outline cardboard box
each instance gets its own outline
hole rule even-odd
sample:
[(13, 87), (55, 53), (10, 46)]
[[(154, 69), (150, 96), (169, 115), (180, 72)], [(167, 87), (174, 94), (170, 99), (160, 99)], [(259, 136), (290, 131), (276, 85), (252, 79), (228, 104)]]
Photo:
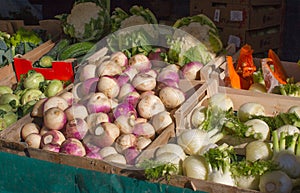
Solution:
[(239, 49), (244, 45), (247, 43), (251, 45), (254, 50), (254, 53), (261, 53), (269, 50), (270, 49), (277, 49), (281, 47), (281, 36), (282, 38), (281, 26), (273, 26), (275, 27), (271, 27), (255, 30), (240, 29), (236, 28), (228, 27), (219, 28), (220, 36), (222, 41), (224, 45), (234, 44), (235, 45), (237, 49)]
[(271, 1), (267, 1), (268, 5), (260, 4), (259, 5), (253, 4), (237, 4), (229, 2), (224, 0), (224, 2), (217, 0), (210, 0), (199, 3), (199, 1), (191, 1), (190, 12), (191, 15), (202, 13), (206, 15), (213, 21), (214, 21), (217, 27), (231, 27), (247, 29), (258, 29), (276, 25), (280, 25), (282, 22), (282, 5), (277, 2), (271, 3)]

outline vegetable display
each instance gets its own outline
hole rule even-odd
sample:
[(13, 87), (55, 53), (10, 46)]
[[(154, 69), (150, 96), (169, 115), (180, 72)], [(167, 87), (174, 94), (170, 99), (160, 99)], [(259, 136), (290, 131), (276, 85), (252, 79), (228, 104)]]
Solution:
[(253, 50), (250, 45), (246, 44), (241, 49), (237, 61), (235, 65), (231, 56), (226, 56), (227, 65), (225, 71), (225, 80), (224, 78), (225, 85), (234, 88), (249, 90), (265, 93), (269, 93), (278, 94), (282, 95), (287, 96), (299, 97), (299, 83), (295, 82), (293, 77), (287, 77), (285, 70), (282, 65), (282, 63), (277, 55), (271, 48), (268, 52), (268, 57), (260, 60), (260, 66), (255, 66), (252, 55), (253, 54)]
[(36, 111), (36, 109), (34, 109), (34, 105), (41, 99), (56, 95), (58, 93), (63, 90), (64, 84), (59, 80), (46, 80), (43, 75), (35, 71), (28, 71), (28, 73), (22, 75), (21, 81), (17, 84), (16, 88), (13, 89), (7, 86), (0, 86), (0, 119), (1, 124), (0, 131), (8, 127), (27, 114), (32, 112), (33, 110)]

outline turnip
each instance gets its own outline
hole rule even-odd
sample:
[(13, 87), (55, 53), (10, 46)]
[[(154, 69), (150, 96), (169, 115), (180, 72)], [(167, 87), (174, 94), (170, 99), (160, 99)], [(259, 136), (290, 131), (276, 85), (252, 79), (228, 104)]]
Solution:
[(163, 103), (160, 98), (153, 94), (149, 94), (141, 98), (141, 99), (137, 105), (137, 109), (140, 116), (144, 118), (149, 119), (154, 115), (161, 112), (165, 110), (165, 107)]
[(121, 133), (123, 134), (123, 133), (127, 134), (132, 133), (133, 129), (134, 124), (135, 126), (135, 121), (136, 117), (133, 115), (120, 115), (120, 116), (116, 118), (114, 122), (119, 128)]
[(79, 140), (82, 140), (87, 133), (88, 131), (88, 125), (84, 119), (80, 118), (76, 118), (72, 120), (69, 120), (66, 125), (66, 131), (65, 129), (66, 137), (69, 138), (75, 138)]
[(126, 163), (130, 165), (135, 165), (135, 161), (138, 156), (139, 156), (140, 152), (136, 147), (130, 147), (126, 149), (125, 149), (123, 153), (124, 157), (125, 155)]
[(100, 124), (101, 123), (106, 122), (110, 122), (109, 117), (106, 113), (98, 112), (100, 113), (92, 113), (88, 115), (85, 119), (87, 123), (89, 128), (92, 128)]
[(161, 54), (167, 52), (164, 49), (160, 48), (156, 48), (156, 50), (150, 52), (148, 56), (149, 59), (153, 65), (153, 67), (157, 67), (161, 68), (167, 65), (164, 61), (163, 63), (163, 56), (162, 58)]
[(47, 144), (56, 144), (60, 145), (65, 141), (65, 137), (63, 133), (57, 130), (51, 130), (42, 135), (41, 142), (41, 147), (43, 147)]
[(152, 140), (150, 138), (142, 137), (144, 136), (141, 136), (137, 137), (137, 140), (136, 145), (137, 149), (141, 151), (142, 150), (146, 148), (147, 146), (151, 144)]
[(93, 93), (89, 98), (86, 106), (89, 113), (96, 113), (101, 112), (108, 113), (111, 109), (111, 103), (108, 97), (104, 94), (100, 92), (95, 92), (97, 93)]
[(28, 146), (29, 147), (36, 148), (40, 148), (41, 140), (41, 135), (40, 135), (36, 133), (32, 133), (30, 134), (25, 138), (25, 142)]
[(129, 93), (123, 98), (124, 99), (120, 102), (125, 103), (127, 103), (132, 105), (132, 106), (136, 107), (136, 105), (137, 105), (140, 98), (140, 94), (138, 92), (134, 91)]
[(41, 128), (39, 133), (41, 136), (47, 132), (52, 130), (48, 129), (45, 125), (42, 125), (42, 128)]
[(102, 148), (99, 152), (100, 156), (104, 158), (108, 156), (113, 154), (117, 154), (117, 152), (114, 147), (110, 146), (109, 146)]
[(118, 100), (122, 102), (125, 97), (130, 93), (135, 91), (135, 89), (131, 83), (127, 83), (123, 84), (120, 88), (120, 90), (118, 96), (117, 95)]
[(113, 109), (113, 115), (116, 120), (119, 116), (123, 115), (126, 116), (129, 116), (134, 115), (132, 116), (137, 117), (137, 113), (135, 107), (129, 103), (123, 103), (125, 102), (121, 103), (117, 106), (117, 107)]
[(181, 105), (185, 100), (185, 96), (183, 92), (180, 89), (172, 87), (165, 87), (161, 89), (159, 93), (159, 96), (161, 100), (165, 106), (167, 108), (172, 109), (177, 107)]
[(36, 123), (31, 122), (29, 123), (24, 124), (21, 130), (21, 138), (24, 140), (29, 134), (34, 133), (39, 134), (40, 130), (39, 124), (38, 126)]
[(72, 92), (70, 91), (66, 91), (68, 92), (64, 92), (59, 95), (60, 97), (64, 98), (67, 102), (70, 107), (74, 102), (75, 98), (74, 100), (74, 96)]
[(130, 82), (132, 81), (136, 74), (140, 73), (139, 72), (137, 69), (131, 66), (129, 66), (123, 71), (122, 75), (125, 76), (127, 76), (128, 77)]
[(55, 107), (61, 109), (62, 111), (66, 110), (69, 106), (67, 101), (63, 98), (59, 96), (52, 96), (54, 97), (49, 97), (44, 103), (43, 107), (43, 111), (44, 113), (49, 109)]
[(78, 89), (80, 89), (77, 91), (81, 94), (78, 95), (85, 96), (91, 93), (95, 93), (97, 90), (97, 86), (99, 78), (97, 77), (93, 77), (95, 78), (90, 78), (84, 81)]
[(83, 145), (78, 139), (72, 138), (68, 138), (61, 144), (60, 153), (63, 153), (72, 155), (76, 156), (80, 156), (82, 157), (86, 155), (86, 151)]
[(126, 165), (127, 163), (126, 164), (126, 160), (124, 156), (124, 155), (117, 153), (118, 154), (113, 154), (105, 157), (104, 159), (103, 157), (103, 160), (109, 163), (113, 163), (117, 164)]
[(116, 52), (112, 54), (110, 60), (117, 64), (118, 65), (123, 68), (126, 68), (128, 64), (128, 59), (127, 57), (123, 52), (119, 51), (120, 52)]
[(168, 69), (162, 69), (161, 72), (160, 71), (157, 77), (157, 81), (160, 82), (164, 82), (166, 80), (171, 80), (177, 83), (179, 83), (179, 79), (180, 79), (179, 75), (176, 71)]
[(144, 91), (153, 90), (155, 88), (156, 84), (156, 79), (152, 76), (148, 74), (144, 73), (139, 73), (133, 78), (132, 82), (132, 86), (133, 84), (134, 88), (140, 91)]
[(98, 152), (89, 152), (84, 156), (87, 157), (95, 159), (102, 160), (103, 159), (99, 154)]
[(135, 146), (137, 138), (136, 137), (134, 134), (122, 134), (116, 139), (115, 144), (115, 146), (114, 146), (117, 151), (117, 152), (121, 153), (126, 149), (130, 147)]
[(98, 91), (103, 93), (104, 94), (109, 98), (114, 98), (118, 96), (120, 90), (120, 86), (118, 84), (117, 80), (115, 78), (108, 76), (103, 76), (101, 77), (100, 77), (98, 82), (97, 85), (97, 89)]
[(72, 103), (74, 104), (70, 104), (72, 105), (70, 106), (64, 111), (67, 117), (68, 122), (69, 121), (74, 119), (77, 118), (85, 119), (88, 115), (88, 112), (85, 106), (81, 104), (77, 103)]
[(169, 112), (167, 111), (162, 111), (162, 112), (155, 114), (151, 119), (151, 124), (152, 124), (154, 128), (156, 133), (160, 134), (166, 127), (173, 123), (173, 121)]
[(155, 135), (155, 130), (151, 124), (147, 122), (143, 123), (138, 123), (133, 126), (132, 134), (133, 134), (138, 137), (141, 136), (143, 136), (147, 138), (153, 139)]
[(67, 122), (66, 113), (65, 115), (64, 111), (57, 107), (53, 107), (44, 112), (44, 117), (43, 121), (46, 128), (53, 130), (59, 130), (65, 127), (65, 125)]
[(182, 74), (183, 78), (189, 80), (193, 80), (200, 79), (200, 70), (203, 66), (203, 64), (199, 62), (195, 61), (194, 62), (190, 62), (184, 65), (182, 69), (180, 70), (182, 70)]
[(150, 69), (151, 69), (152, 65), (149, 59), (143, 54), (137, 54), (133, 56), (129, 59), (128, 64), (136, 69), (137, 69), (138, 72), (146, 71)]
[(96, 73), (98, 77), (104, 76), (108, 75), (106, 76), (111, 76), (120, 75), (122, 72), (122, 67), (116, 63), (110, 60), (106, 61), (105, 60), (102, 64), (97, 67), (96, 72)]
[(86, 154), (91, 153), (91, 152), (96, 154), (99, 153), (99, 152), (101, 148), (96, 145), (92, 143), (89, 143), (88, 141), (84, 141), (82, 142), (86, 150)]
[(31, 112), (31, 116), (34, 117), (43, 117), (44, 108), (44, 104), (47, 99), (48, 101), (48, 98), (43, 98), (39, 100), (35, 103)]
[(42, 149), (45, 150), (58, 153), (60, 150), (60, 145), (58, 144), (52, 144), (51, 143), (43, 145)]
[(93, 64), (87, 64), (83, 66), (78, 70), (79, 74), (79, 80), (82, 82), (90, 78), (92, 78), (96, 77), (96, 70), (97, 66)]

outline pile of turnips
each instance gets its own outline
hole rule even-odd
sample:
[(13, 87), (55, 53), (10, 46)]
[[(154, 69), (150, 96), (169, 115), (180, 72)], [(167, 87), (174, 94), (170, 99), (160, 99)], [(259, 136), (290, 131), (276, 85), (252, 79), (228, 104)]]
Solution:
[(32, 123), (25, 124), (21, 131), (22, 139), (31, 147), (39, 148), (51, 151), (100, 159), (113, 163), (128, 165), (135, 165), (137, 158), (144, 149), (173, 122), (172, 111), (176, 110), (185, 101), (186, 96), (179, 86), (179, 80), (184, 79), (195, 79), (196, 75), (203, 65), (197, 62), (186, 66), (192, 70), (180, 69), (176, 64), (167, 64), (160, 60), (153, 62), (146, 56), (142, 54), (137, 54), (129, 58), (122, 52), (117, 52), (107, 55), (107, 50), (103, 48), (87, 59), (85, 65), (81, 65), (78, 70), (72, 91), (68, 91), (56, 96), (46, 98), (37, 102), (31, 113), (32, 117), (42, 117), (42, 124)]

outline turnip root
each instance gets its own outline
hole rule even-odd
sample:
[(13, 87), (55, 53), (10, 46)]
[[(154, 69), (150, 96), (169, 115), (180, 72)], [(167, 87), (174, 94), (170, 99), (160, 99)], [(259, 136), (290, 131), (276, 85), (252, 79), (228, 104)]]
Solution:
[(70, 154), (71, 155), (80, 156), (82, 157), (86, 155), (86, 151), (83, 145), (78, 139), (72, 138), (68, 138), (61, 144), (60, 153)]
[(67, 101), (63, 98), (59, 96), (51, 96), (53, 97), (49, 97), (44, 103), (43, 107), (43, 111), (44, 113), (49, 109), (53, 107), (56, 107), (62, 110), (62, 111), (66, 110), (69, 106)]
[(154, 115), (165, 110), (165, 107), (163, 103), (160, 99), (160, 98), (153, 94), (150, 94), (143, 97), (142, 97), (137, 106), (137, 109), (140, 116), (144, 118), (149, 119)]
[(135, 147), (130, 147), (126, 149), (125, 149), (123, 153), (124, 157), (125, 155), (126, 163), (130, 165), (135, 165), (135, 161), (138, 156), (140, 153), (140, 151)]
[(68, 91), (66, 92), (64, 92), (59, 95), (60, 97), (64, 98), (67, 102), (70, 107), (74, 102), (74, 100), (75, 100), (72, 92)]
[(155, 135), (155, 130), (151, 124), (147, 122), (143, 123), (139, 123), (134, 125), (132, 132), (135, 136), (142, 136), (148, 138), (153, 139)]
[(127, 67), (128, 63), (128, 59), (126, 55), (123, 52), (119, 51), (120, 52), (116, 52), (112, 54), (110, 60), (117, 64), (119, 66), (123, 68)]
[(58, 144), (52, 144), (51, 143), (43, 145), (42, 149), (45, 150), (58, 153), (60, 150), (60, 145)]
[(64, 111), (57, 107), (53, 107), (44, 112), (44, 124), (48, 129), (55, 130), (59, 130), (65, 127), (65, 125), (67, 121), (66, 114), (65, 115)]
[(89, 113), (96, 113), (101, 112), (108, 113), (111, 109), (111, 103), (107, 96), (104, 94), (100, 92), (95, 92), (97, 93), (93, 93), (89, 98), (86, 106)]
[(41, 141), (41, 145), (42, 149), (46, 144), (56, 144), (61, 145), (64, 140), (65, 142), (65, 137), (63, 133), (57, 130), (51, 130), (42, 135)]
[(97, 85), (99, 78), (97, 77), (92, 78), (88, 79), (81, 83), (83, 84), (77, 89), (79, 89), (78, 92), (79, 92), (81, 96), (85, 96), (91, 93), (95, 93), (97, 90)]
[(85, 106), (81, 104), (75, 103), (74, 103), (70, 106), (64, 111), (67, 117), (68, 122), (69, 121), (74, 119), (77, 118), (85, 119), (88, 115), (88, 112)]
[(137, 139), (135, 135), (131, 134), (122, 134), (116, 139), (115, 144), (115, 148), (117, 151), (117, 152), (121, 153), (126, 149), (130, 147), (135, 146)]
[(93, 64), (87, 64), (83, 66), (82, 66), (79, 71), (80, 72), (79, 75), (79, 80), (82, 82), (90, 78), (92, 78), (96, 77), (96, 70), (97, 66)]
[(25, 143), (27, 143), (28, 147), (36, 148), (40, 148), (41, 139), (41, 135), (40, 135), (36, 133), (32, 133), (28, 135), (25, 139)]
[(31, 116), (34, 117), (43, 117), (44, 107), (44, 105), (45, 101), (49, 98), (43, 98), (39, 100), (35, 103), (31, 112)]
[(136, 69), (137, 69), (138, 72), (141, 72), (146, 71), (150, 69), (151, 69), (152, 66), (150, 60), (143, 54), (137, 54), (133, 56), (129, 59), (128, 63), (130, 67), (131, 66)]
[(185, 96), (183, 92), (179, 89), (172, 87), (167, 87), (169, 86), (162, 88), (159, 93), (159, 97), (165, 106), (167, 108), (172, 109), (177, 107), (181, 105), (185, 100)]
[(31, 123), (27, 123), (22, 127), (21, 132), (21, 138), (24, 140), (29, 134), (34, 133), (39, 134), (40, 130), (40, 127), (35, 123), (29, 122)]
[(110, 60), (106, 61), (105, 61), (100, 65), (98, 66), (96, 70), (96, 75), (97, 73), (98, 77), (105, 76), (111, 76), (120, 75), (122, 72), (122, 67), (120, 66), (116, 63)]
[(106, 113), (98, 112), (100, 113), (92, 113), (88, 115), (85, 119), (88, 125), (89, 129), (93, 129), (91, 128), (95, 127), (101, 123), (106, 122), (110, 122), (109, 117)]
[(75, 138), (79, 140), (82, 140), (87, 133), (88, 131), (88, 125), (84, 119), (80, 118), (75, 118), (75, 119), (68, 121), (66, 125), (66, 131), (65, 129), (66, 137), (69, 138)]
[(102, 148), (99, 152), (100, 156), (104, 158), (108, 156), (113, 154), (117, 154), (117, 152), (115, 148), (111, 146), (109, 146)]
[(97, 85), (97, 89), (98, 91), (103, 93), (104, 94), (109, 98), (113, 98), (117, 97), (120, 91), (120, 87), (116, 79), (112, 77), (108, 76), (104, 76), (100, 77), (98, 82)]
[(103, 157), (103, 160), (109, 163), (113, 163), (118, 164), (126, 165), (126, 160), (124, 156), (124, 155), (117, 153), (118, 154), (113, 154), (105, 157), (104, 159)]
[(123, 133), (127, 134), (132, 133), (133, 127), (135, 124), (135, 118), (136, 120), (135, 116), (131, 115), (131, 116), (122, 115), (118, 117), (114, 122), (119, 128), (121, 133), (123, 134)]
[(133, 84), (134, 88), (140, 91), (146, 91), (153, 90), (155, 88), (156, 84), (156, 79), (152, 76), (148, 74), (144, 73), (139, 73), (134, 77), (132, 81), (132, 86)]
[(152, 140), (150, 138), (142, 137), (144, 136), (139, 136), (137, 139), (136, 145), (137, 149), (141, 151), (142, 150), (146, 148), (150, 143), (151, 145)]

